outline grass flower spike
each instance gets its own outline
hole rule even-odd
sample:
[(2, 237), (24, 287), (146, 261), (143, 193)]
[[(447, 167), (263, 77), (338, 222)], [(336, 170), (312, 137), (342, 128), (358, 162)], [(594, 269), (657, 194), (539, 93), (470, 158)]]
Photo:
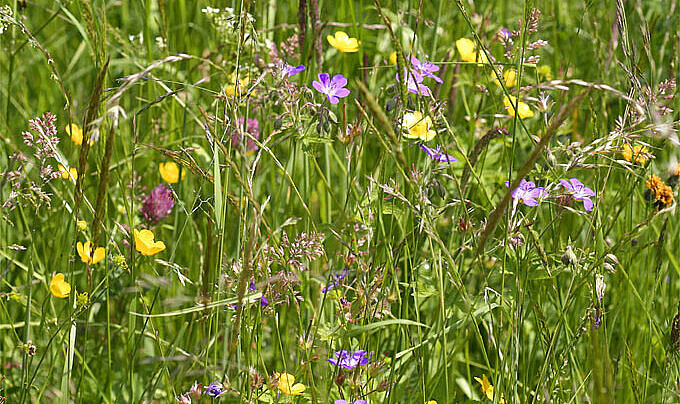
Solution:
[(429, 116), (424, 117), (422, 113), (418, 111), (405, 113), (402, 120), (402, 127), (404, 131), (404, 137), (411, 139), (418, 139), (424, 142), (431, 140), (436, 136), (436, 132), (433, 128), (433, 122)]
[(350, 53), (357, 52), (360, 42), (356, 38), (352, 38), (348, 36), (348, 34), (342, 31), (337, 31), (334, 36), (328, 35), (327, 39), (331, 46), (332, 46), (339, 51), (345, 53)]
[(186, 175), (186, 170), (182, 169), (182, 173), (180, 179), (180, 168), (176, 163), (171, 161), (172, 162), (160, 163), (159, 166), (159, 171), (163, 179), (167, 182), (172, 184), (176, 183), (181, 179), (184, 179)]
[(70, 284), (64, 280), (64, 273), (57, 273), (52, 279), (49, 286), (51, 294), (55, 297), (60, 298), (66, 298), (70, 295), (71, 288)]
[(154, 241), (154, 234), (150, 230), (144, 229), (140, 230), (134, 229), (134, 233), (135, 245), (136, 250), (145, 256), (151, 256), (156, 254), (162, 251), (166, 248), (165, 244), (161, 241)]
[(280, 374), (276, 372), (274, 376), (278, 381), (278, 388), (283, 394), (288, 395), (302, 395), (306, 389), (305, 385), (301, 383), (295, 383), (295, 377), (292, 375), (285, 372)]
[(529, 105), (523, 102), (517, 100), (517, 98), (511, 95), (509, 96), (505, 96), (503, 100), (505, 107), (510, 115), (514, 117), (515, 115), (515, 109), (513, 105), (517, 105), (518, 115), (521, 119), (532, 118), (534, 115), (533, 111), (530, 109)]
[(328, 99), (331, 104), (339, 104), (339, 98), (343, 98), (349, 95), (350, 91), (344, 87), (347, 85), (347, 79), (341, 74), (337, 74), (331, 79), (329, 73), (320, 73), (318, 76), (318, 81), (313, 81), (312, 84), (317, 91), (327, 96)]
[(77, 251), (83, 263), (89, 264), (93, 265), (98, 263), (105, 258), (105, 249), (102, 247), (98, 247), (93, 250), (93, 246), (91, 240), (84, 243), (78, 242), (77, 245)]

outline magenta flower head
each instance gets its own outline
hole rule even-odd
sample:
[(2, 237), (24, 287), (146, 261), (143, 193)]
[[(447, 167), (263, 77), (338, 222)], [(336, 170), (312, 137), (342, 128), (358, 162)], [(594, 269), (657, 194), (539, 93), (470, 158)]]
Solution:
[(434, 149), (429, 147), (421, 143), (420, 148), (426, 152), (428, 156), (438, 162), (450, 162), (459, 161), (454, 156), (443, 153), (440, 149), (438, 145), (436, 149)]
[[(426, 86), (422, 84), (424, 77), (419, 73), (417, 71), (408, 69), (404, 67), (402, 77), (406, 77), (406, 82), (408, 91), (415, 94), (419, 94), (425, 96), (432, 96), (431, 90)], [(401, 83), (399, 74), (397, 72), (396, 78), (397, 82)]]
[[(534, 182), (522, 179), (519, 187), (512, 191), (512, 195), (513, 199), (517, 200), (523, 203), (528, 206), (537, 206), (539, 202), (542, 197), (547, 196), (547, 193), (543, 187), (536, 187)], [(506, 181), (505, 184), (508, 188), (511, 185), (509, 181)]]
[(351, 352), (344, 350), (336, 351), (334, 355), (337, 358), (329, 358), (327, 359), (332, 365), (339, 366), (345, 369), (353, 369), (359, 366), (368, 364), (373, 353), (369, 354), (364, 350), (360, 350)]
[(436, 65), (428, 61), (422, 62), (414, 56), (411, 56), (411, 63), (414, 68), (417, 72), (423, 76), (432, 78), (433, 79), (440, 84), (443, 83), (442, 79), (432, 73), (438, 72), (440, 68)]
[(574, 199), (582, 201), (585, 209), (588, 211), (592, 211), (594, 205), (592, 200), (589, 198), (596, 195), (594, 191), (587, 187), (576, 178), (569, 179), (571, 180), (561, 179), (560, 181), (561, 185), (569, 191)]
[[(233, 147), (240, 150), (242, 138), (247, 138), (246, 143), (246, 153), (249, 154), (258, 149), (258, 147), (254, 140), (250, 137), (245, 135), (242, 131), (243, 130), (244, 118), (240, 116), (237, 120), (236, 130), (233, 131), (231, 141)], [(259, 121), (255, 118), (248, 118), (246, 126), (246, 132), (256, 139), (259, 139), (260, 132), (259, 125)]]
[(145, 219), (151, 223), (155, 223), (167, 217), (170, 213), (174, 205), (174, 198), (171, 189), (163, 184), (161, 184), (154, 188), (151, 192), (145, 199), (142, 204), (141, 211)]
[(356, 400), (352, 402), (348, 402), (348, 401), (343, 399), (339, 399), (334, 401), (334, 404), (367, 404), (367, 401), (362, 399)]
[(349, 90), (345, 88), (348, 80), (341, 74), (337, 74), (331, 79), (329, 73), (320, 73), (318, 76), (318, 81), (313, 81), (312, 84), (317, 91), (327, 96), (328, 99), (331, 104), (339, 104), (339, 98), (343, 98), (350, 94)]

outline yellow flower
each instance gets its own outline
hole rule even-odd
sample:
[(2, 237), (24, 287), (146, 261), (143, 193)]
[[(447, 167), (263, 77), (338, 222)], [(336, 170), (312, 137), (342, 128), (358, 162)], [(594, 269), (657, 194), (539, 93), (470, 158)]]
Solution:
[(143, 255), (147, 256), (151, 256), (156, 254), (162, 251), (166, 248), (165, 244), (161, 241), (154, 241), (154, 235), (151, 231), (146, 229), (140, 230), (134, 229), (135, 248)]
[(433, 124), (431, 119), (429, 116), (423, 117), (422, 113), (418, 111), (404, 114), (402, 121), (402, 127), (405, 131), (403, 136), (410, 139), (419, 139), (426, 142), (432, 139), (436, 136), (436, 132), (433, 128)]
[(77, 170), (74, 166), (67, 171), (65, 167), (59, 163), (58, 167), (60, 174), (61, 172), (61, 177), (68, 180), (75, 181), (77, 178)]
[(71, 136), (72, 141), (78, 146), (82, 145), (83, 139), (83, 133), (81, 129), (80, 129), (78, 125), (72, 123), (64, 128), (67, 134)]
[(393, 51), (389, 56), (389, 60), (392, 65), (397, 65), (397, 51)]
[(285, 372), (280, 374), (276, 372), (274, 376), (278, 381), (278, 387), (281, 392), (287, 395), (300, 395), (306, 390), (306, 386), (301, 383), (294, 384), (295, 380), (294, 376)]
[(512, 104), (516, 104), (518, 108), (518, 114), (521, 119), (529, 118), (534, 116), (533, 112), (530, 108), (528, 104), (518, 101), (516, 97), (511, 95), (509, 96), (505, 96), (503, 101), (506, 108), (511, 116), (515, 116), (515, 110)]
[[(178, 165), (174, 162), (168, 162), (159, 164), (159, 169), (161, 176), (166, 182), (171, 183), (177, 183), (180, 179), (179, 175), (180, 169)], [(182, 172), (181, 179), (184, 179), (187, 171), (183, 169)]]
[[(233, 72), (229, 77), (229, 83), (224, 87), (225, 95), (232, 97), (236, 94), (236, 72)], [(248, 88), (248, 84), (250, 83), (250, 75), (246, 72), (245, 75), (239, 79), (239, 89), (238, 94), (239, 96), (246, 92)]]
[(426, 404), (438, 404), (436, 400), (430, 400), (426, 402), (424, 403)]
[[(514, 87), (517, 83), (517, 73), (515, 69), (508, 69), (504, 71), (503, 75), (505, 87), (508, 88)], [(496, 79), (493, 81), (497, 84), (496, 85), (500, 86), (500, 82)]]
[(334, 36), (328, 35), (327, 39), (331, 46), (335, 48), (339, 51), (344, 53), (348, 53), (357, 52), (360, 42), (355, 38), (350, 38), (347, 33), (341, 31), (337, 31)]
[(52, 295), (58, 298), (65, 298), (69, 296), (71, 289), (70, 284), (64, 280), (64, 276), (63, 273), (57, 273), (50, 282), (49, 288)]
[(78, 220), (76, 223), (78, 229), (82, 231), (86, 230), (87, 228), (87, 222), (83, 220)]
[(653, 174), (648, 178), (645, 184), (655, 198), (658, 203), (664, 206), (671, 206), (674, 200), (673, 190), (670, 186), (666, 185), (657, 175)]
[(537, 72), (539, 76), (539, 78), (544, 78), (549, 81), (552, 80), (552, 76), (551, 67), (548, 65), (542, 65), (537, 68)]
[(92, 242), (88, 241), (84, 243), (78, 242), (77, 245), (77, 251), (83, 263), (91, 264), (93, 265), (99, 262), (104, 259), (105, 255), (105, 249), (102, 247), (97, 247), (93, 252), (93, 247)]
[(488, 58), (484, 52), (479, 53), (475, 51), (475, 45), (473, 41), (467, 38), (461, 38), (456, 41), (456, 46), (462, 60), (466, 62), (473, 63), (478, 62), (478, 64), (484, 64), (488, 63)]
[(649, 151), (647, 147), (642, 145), (636, 145), (632, 147), (626, 143), (623, 147), (622, 155), (626, 161), (631, 162), (638, 163), (644, 165), (648, 159), (648, 155)]
[(485, 374), (483, 374), (482, 379), (481, 379), (477, 377), (473, 378), (479, 383), (480, 383), (482, 392), (489, 400), (493, 401), (494, 393), (494, 386), (490, 384), (489, 380)]

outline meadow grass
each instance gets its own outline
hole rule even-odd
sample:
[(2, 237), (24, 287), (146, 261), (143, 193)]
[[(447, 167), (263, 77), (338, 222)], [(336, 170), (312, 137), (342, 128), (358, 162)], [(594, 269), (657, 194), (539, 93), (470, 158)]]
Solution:
[[(377, 403), (612, 403), (668, 403), (680, 401), (680, 230), (675, 201), (680, 175), (678, 142), (680, 18), (677, 1), (329, 0), (235, 0), (218, 2), (175, 0), (3, 1), (0, 10), (0, 109), (2, 218), (0, 236), (0, 403), (73, 402)], [(338, 30), (359, 41), (336, 40)]]

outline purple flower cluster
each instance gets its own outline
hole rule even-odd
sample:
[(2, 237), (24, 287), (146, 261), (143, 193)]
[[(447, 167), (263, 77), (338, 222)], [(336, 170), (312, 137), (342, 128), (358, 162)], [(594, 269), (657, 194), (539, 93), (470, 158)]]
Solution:
[[(544, 187), (536, 187), (534, 182), (522, 179), (519, 186), (512, 191), (512, 198), (528, 206), (537, 206), (543, 198), (547, 197), (548, 193)], [(592, 211), (594, 204), (591, 198), (596, 195), (594, 191), (586, 186), (576, 178), (568, 179), (560, 179), (560, 183), (569, 193), (569, 197), (583, 202), (585, 210)], [(507, 180), (505, 183), (508, 188), (511, 184)]]
[(167, 217), (170, 213), (174, 205), (174, 200), (172, 190), (162, 183), (155, 188), (151, 192), (145, 199), (142, 204), (141, 211), (145, 219), (151, 223), (155, 223)]
[(205, 394), (211, 397), (216, 398), (220, 396), (224, 391), (221, 383), (217, 382), (212, 383), (206, 387), (206, 389), (204, 393)]
[(348, 89), (344, 88), (347, 84), (347, 79), (341, 74), (337, 74), (333, 76), (332, 81), (328, 73), (320, 73), (318, 76), (319, 81), (315, 80), (312, 83), (313, 87), (319, 92), (327, 96), (328, 99), (331, 104), (339, 104), (339, 98), (344, 98), (351, 93)]
[(346, 276), (348, 271), (348, 267), (346, 267), (337, 275), (333, 274), (333, 281), (329, 284), (328, 285), (323, 287), (321, 291), (323, 293), (325, 293), (330, 290), (338, 286), (341, 281), (345, 279)]
[(401, 78), (406, 77), (406, 83), (408, 91), (415, 94), (419, 94), (425, 96), (432, 96), (432, 92), (426, 85), (422, 84), (425, 77), (431, 78), (439, 83), (443, 83), (442, 79), (435, 75), (435, 72), (439, 71), (440, 67), (428, 61), (422, 62), (417, 58), (413, 56), (410, 56), (411, 68), (404, 67), (403, 71), (400, 79), (400, 74), (395, 75), (397, 82), (401, 83)]
[(359, 350), (352, 352), (344, 350), (334, 352), (335, 358), (328, 358), (327, 361), (336, 366), (339, 366), (345, 369), (353, 369), (359, 366), (368, 364), (373, 353), (369, 354), (366, 350)]

